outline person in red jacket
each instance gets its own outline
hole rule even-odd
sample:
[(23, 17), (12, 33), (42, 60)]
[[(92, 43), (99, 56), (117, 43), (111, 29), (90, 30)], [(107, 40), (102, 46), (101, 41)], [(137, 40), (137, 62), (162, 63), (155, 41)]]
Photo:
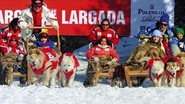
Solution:
[(102, 20), (101, 24), (97, 27), (92, 30), (94, 31), (91, 31), (88, 37), (89, 41), (93, 43), (94, 46), (98, 40), (102, 37), (106, 37), (112, 44), (113, 45), (115, 46), (116, 45), (119, 43), (119, 38), (116, 32), (111, 28), (109, 20), (106, 18)]
[(88, 51), (86, 55), (87, 57), (87, 59), (92, 59), (96, 62), (97, 62), (100, 60), (97, 58), (103, 56), (108, 57), (112, 57), (112, 61), (119, 61), (120, 58), (118, 54), (115, 49), (112, 48), (109, 44), (110, 44), (107, 38), (105, 37), (103, 37), (99, 40), (98, 45), (94, 46), (90, 49)]
[(49, 9), (44, 1), (45, 0), (31, 0), (31, 5), (26, 9), (22, 10), (21, 15), (19, 17), (19, 22), (18, 24), (22, 30), (21, 33), (23, 39), (26, 40), (26, 37), (28, 37), (33, 41), (35, 41), (39, 39), (39, 34), (41, 31), (41, 29), (34, 29), (32, 30), (33, 27), (46, 27), (47, 25), (51, 25), (53, 28), (58, 29), (59, 29), (59, 25), (55, 14)]
[[(97, 71), (97, 69), (101, 70), (108, 71), (109, 74), (112, 75), (114, 71), (115, 67), (117, 67), (118, 64), (119, 66), (118, 62), (120, 59), (119, 55), (118, 54), (109, 44), (109, 42), (107, 38), (106, 37), (102, 37), (102, 39), (101, 37), (98, 43), (98, 45), (92, 47), (87, 51), (86, 55), (89, 63), (88, 64), (88, 68), (86, 74), (86, 78), (83, 84), (85, 85), (83, 86), (95, 85), (94, 81), (95, 79), (94, 80), (95, 73), (91, 73)], [(103, 65), (102, 67), (102, 60), (104, 64)], [(104, 67), (107, 66), (108, 66), (108, 68)], [(93, 66), (91, 67), (89, 66)], [(94, 69), (93, 67), (94, 66)]]
[(19, 46), (18, 42), (18, 38), (17, 37), (13, 35), (9, 41), (7, 45), (8, 45), (8, 53), (13, 53), (17, 54), (18, 61), (22, 61), (23, 57), (25, 53), (23, 48)]
[(8, 52), (8, 48), (6, 44), (3, 42), (1, 36), (0, 38), (0, 57), (4, 55)]
[(2, 37), (6, 43), (7, 42), (11, 39), (11, 36), (16, 35), (14, 36), (18, 37), (19, 41), (21, 41), (21, 36), (20, 32), (21, 34), (21, 30), (19, 26), (18, 25), (18, 21), (19, 19), (18, 18), (14, 18), (8, 25), (8, 28), (6, 28), (4, 34), (3, 32)]

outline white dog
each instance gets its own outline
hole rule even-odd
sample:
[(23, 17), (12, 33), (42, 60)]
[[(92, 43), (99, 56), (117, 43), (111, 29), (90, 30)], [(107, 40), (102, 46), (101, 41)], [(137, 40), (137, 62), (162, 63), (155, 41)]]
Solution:
[(33, 73), (32, 74), (32, 83), (37, 85), (38, 81), (39, 82), (38, 78), (42, 78), (43, 83), (41, 83), (45, 86), (55, 86), (55, 79), (58, 72), (59, 67), (58, 64), (58, 60), (59, 56), (55, 51), (48, 47), (47, 48), (45, 47), (36, 48), (38, 47), (33, 47), (29, 49), (28, 60), (29, 64), (31, 67)]
[(164, 61), (166, 64), (166, 70), (165, 68), (166, 77), (165, 84), (171, 87), (178, 86), (180, 86), (180, 78), (182, 74), (183, 70), (181, 68), (181, 62), (178, 58), (174, 57), (169, 57)]
[(64, 87), (72, 87), (73, 85), (74, 80), (76, 71), (78, 66), (79, 66), (79, 63), (75, 55), (69, 52), (68, 52), (64, 54), (60, 57), (59, 62), (60, 68), (62, 72), (62, 81), (61, 85)]
[(160, 87), (164, 84), (161, 83), (163, 83), (162, 79), (163, 81), (164, 69), (164, 62), (160, 59), (150, 59), (147, 63), (147, 64), (149, 68), (149, 76), (150, 80), (154, 83), (154, 86), (159, 87)]

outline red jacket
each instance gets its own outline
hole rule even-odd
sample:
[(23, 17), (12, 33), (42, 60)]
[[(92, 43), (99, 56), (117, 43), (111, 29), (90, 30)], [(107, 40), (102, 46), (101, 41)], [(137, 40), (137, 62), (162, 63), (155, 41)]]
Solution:
[(91, 58), (104, 55), (107, 56), (111, 56), (117, 60), (118, 62), (120, 59), (120, 58), (118, 54), (112, 47), (108, 46), (107, 45), (104, 49), (101, 45), (97, 44), (99, 45), (95, 46), (88, 50), (88, 53), (87, 51), (86, 55), (88, 59), (93, 59)]
[(90, 42), (99, 40), (100, 38), (104, 36), (105, 37), (107, 37), (109, 41), (113, 43), (115, 45), (117, 45), (119, 42), (119, 38), (115, 31), (113, 29), (109, 28), (106, 30), (105, 31), (101, 30), (101, 28), (100, 27), (97, 27), (89, 34), (88, 38)]
[(24, 55), (25, 53), (24, 54), (24, 49), (17, 44), (13, 44), (9, 43), (8, 46), (8, 53), (15, 53), (19, 55)]
[[(2, 51), (2, 55), (3, 55), (8, 52), (8, 46), (3, 42), (1, 36), (0, 39), (0, 50)], [(0, 54), (0, 56), (1, 56), (1, 55)]]
[(21, 33), (20, 35), (21, 31), (20, 29), (16, 31), (11, 30), (13, 29), (7, 28), (5, 31), (4, 35), (3, 33), (3, 38), (7, 38), (8, 42), (14, 34), (14, 36), (15, 36), (19, 39), (21, 39)]

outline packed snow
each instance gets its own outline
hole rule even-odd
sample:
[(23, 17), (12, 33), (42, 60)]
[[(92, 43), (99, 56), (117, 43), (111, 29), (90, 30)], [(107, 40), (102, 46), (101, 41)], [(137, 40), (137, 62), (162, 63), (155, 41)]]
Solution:
[[(102, 80), (103, 81), (97, 84), (99, 85), (92, 87), (84, 87), (83, 85), (83, 81), (84, 79), (87, 66), (87, 60), (85, 56), (86, 51), (88, 50), (88, 46), (85, 46), (79, 49), (78, 49), (74, 52), (75, 54), (78, 58), (80, 62), (80, 66), (76, 74), (74, 85), (72, 88), (63, 88), (59, 86), (58, 86), (51, 88), (45, 87), (40, 85), (38, 86), (34, 86), (34, 85), (22, 87), (17, 86), (19, 82), (15, 79), (13, 85), (9, 86), (4, 85), (0, 85), (0, 104), (184, 104), (185, 102), (185, 88), (173, 87), (163, 87), (159, 88), (153, 87), (146, 88), (140, 87), (134, 87), (130, 88), (126, 87), (122, 88), (115, 87), (111, 87), (107, 82)], [(136, 39), (133, 37), (125, 37), (120, 40), (120, 44), (116, 47), (116, 49), (121, 57), (121, 59), (120, 63), (124, 63), (130, 55), (133, 48), (138, 44)]]

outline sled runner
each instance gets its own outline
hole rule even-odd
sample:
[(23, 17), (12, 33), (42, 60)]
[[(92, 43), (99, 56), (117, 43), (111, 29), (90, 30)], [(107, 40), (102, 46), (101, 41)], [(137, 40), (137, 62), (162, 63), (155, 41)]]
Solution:
[(132, 69), (132, 66), (125, 66), (125, 76), (127, 84), (128, 87), (132, 87), (133, 80), (131, 79), (134, 77), (148, 77), (148, 70), (144, 70)]

